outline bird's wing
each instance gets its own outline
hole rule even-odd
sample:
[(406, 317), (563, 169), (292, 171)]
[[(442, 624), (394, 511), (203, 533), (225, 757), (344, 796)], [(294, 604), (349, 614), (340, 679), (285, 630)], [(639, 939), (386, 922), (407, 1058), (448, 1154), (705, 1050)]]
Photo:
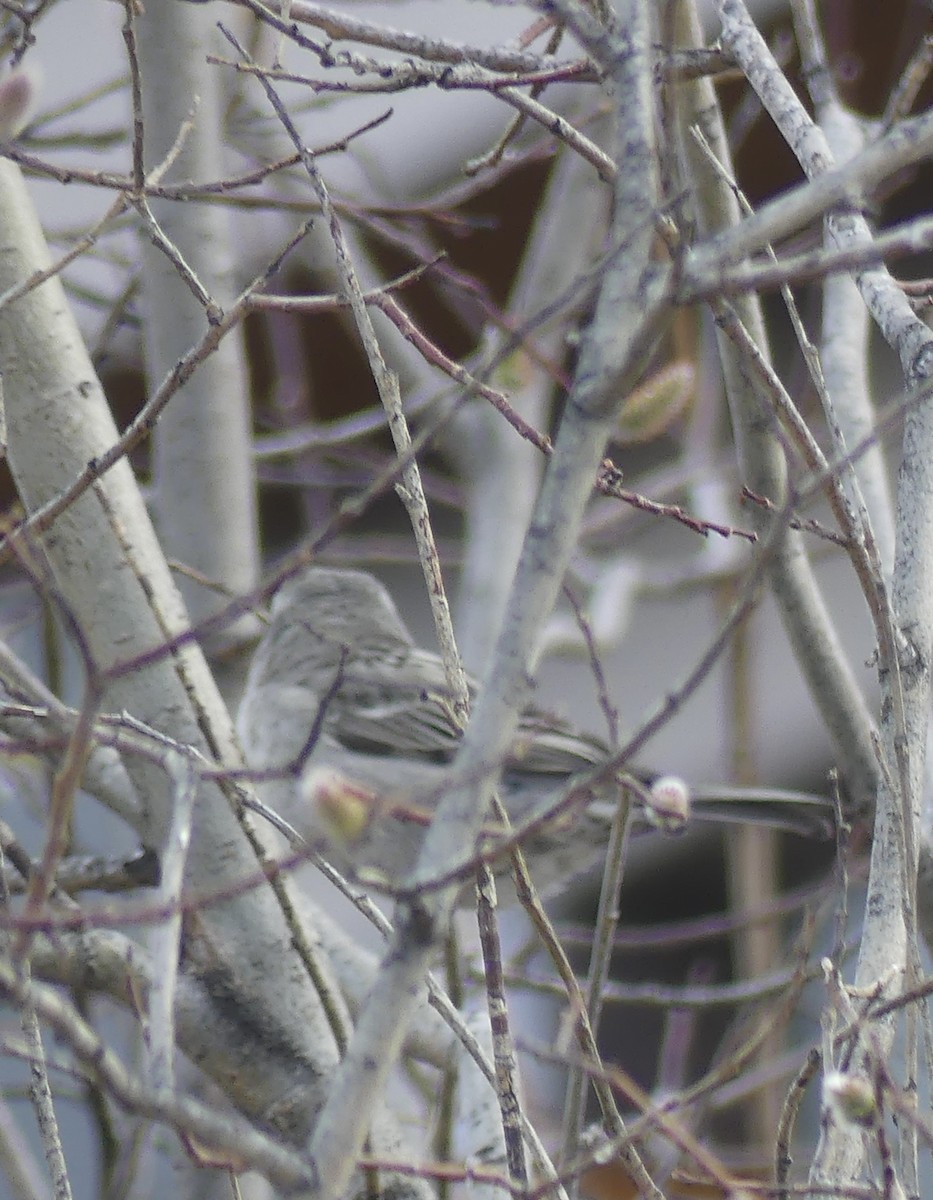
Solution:
[(571, 775), (598, 764), (607, 758), (609, 751), (597, 738), (579, 733), (560, 718), (535, 708), (530, 708), (522, 715), (517, 733), (506, 762), (506, 769), (518, 769), (529, 772), (559, 775)]
[[(461, 739), (441, 660), (437, 655), (412, 647), (388, 660), (384, 658), (379, 663), (351, 660), (347, 665), (326, 717), (327, 731), (349, 748), (374, 754), (396, 756), (421, 756), (436, 763), (451, 759)], [(470, 680), (471, 696), (475, 693), (475, 687)]]
[[(461, 735), (440, 657), (414, 646), (389, 658), (383, 655), (377, 663), (353, 658), (346, 665), (340, 685), (329, 708), (326, 723), (329, 734), (353, 750), (388, 756), (418, 756), (437, 764), (449, 761), (457, 750)], [(572, 775), (605, 759), (608, 750), (596, 739), (580, 735), (560, 719), (533, 707), (525, 711), (503, 767), (530, 773)], [(467, 678), (471, 702), (476, 696), (476, 681)]]

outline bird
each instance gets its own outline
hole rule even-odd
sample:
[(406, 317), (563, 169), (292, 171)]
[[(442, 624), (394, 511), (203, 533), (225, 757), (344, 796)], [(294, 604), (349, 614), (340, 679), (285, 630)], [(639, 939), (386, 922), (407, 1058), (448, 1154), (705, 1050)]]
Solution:
[[(238, 734), (249, 767), (262, 774), (261, 798), (339, 870), (374, 887), (400, 885), (411, 872), (463, 734), (441, 656), (416, 644), (387, 588), (371, 572), (313, 565), (287, 580), (274, 595), (269, 622), (250, 663), (237, 717)], [(802, 792), (723, 786), (689, 789), (678, 779), (634, 768), (588, 788), (585, 777), (612, 757), (608, 744), (532, 704), (521, 713), (515, 738), (502, 767), (498, 790), (513, 826), (532, 825), (520, 843), (538, 890), (547, 896), (563, 889), (600, 860), (623, 787), (635, 795), (641, 827), (680, 827), (689, 819), (759, 823), (823, 839), (834, 832), (834, 804), (826, 797)], [(551, 821), (531, 821), (566, 795), (572, 799)], [(504, 831), (491, 820), (481, 837), (486, 851)], [(478, 683), (467, 677), (470, 701), (477, 695)], [(507, 854), (495, 866), (507, 867)]]

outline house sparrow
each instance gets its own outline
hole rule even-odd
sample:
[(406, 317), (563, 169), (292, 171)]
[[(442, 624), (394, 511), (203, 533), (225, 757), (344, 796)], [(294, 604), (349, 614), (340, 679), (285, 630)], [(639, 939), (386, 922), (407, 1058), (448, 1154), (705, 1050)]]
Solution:
[[(238, 729), (250, 767), (281, 774), (261, 784), (262, 799), (343, 872), (369, 883), (402, 884), (411, 870), (461, 737), (440, 656), (416, 645), (386, 588), (369, 572), (313, 566), (285, 584), (274, 597), (269, 625), (252, 660), (238, 716)], [(552, 821), (536, 824), (519, 840), (538, 888), (545, 893), (558, 890), (600, 860), (623, 785), (634, 793), (643, 825), (680, 828), (688, 819), (746, 821), (826, 837), (834, 830), (834, 812), (830, 800), (809, 794), (728, 787), (707, 788), (690, 793), (682, 781), (634, 769), (594, 788), (578, 788), (569, 806), (560, 806)], [(531, 706), (523, 713), (512, 749), (502, 767), (498, 790), (514, 827), (525, 824), (571, 790), (574, 779), (607, 761), (612, 753), (598, 738), (577, 732), (555, 716)], [(481, 839), (487, 849), (503, 831), (490, 823)], [(505, 854), (493, 865), (508, 866)], [(474, 849), (464, 847), (465, 863)]]

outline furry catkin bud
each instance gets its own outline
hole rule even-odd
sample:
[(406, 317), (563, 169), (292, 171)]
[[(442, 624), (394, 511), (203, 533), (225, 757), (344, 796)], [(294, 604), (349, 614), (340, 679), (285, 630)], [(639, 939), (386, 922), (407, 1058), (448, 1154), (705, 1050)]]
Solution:
[(39, 89), (40, 79), (37, 71), (33, 68), (17, 67), (0, 80), (0, 142), (8, 142), (14, 139), (27, 125), (32, 115)]
[(313, 823), (322, 830), (330, 842), (348, 848), (359, 841), (369, 825), (377, 800), (375, 793), (353, 781), (336, 769), (321, 765), (312, 767), (303, 774), (300, 785), (303, 800), (313, 812)]
[(645, 813), (648, 820), (653, 826), (666, 833), (680, 833), (689, 821), (691, 813), (691, 799), (689, 787), (682, 778), (672, 775), (658, 777), (649, 788), (646, 795)]
[(870, 1082), (865, 1078), (838, 1071), (833, 1071), (826, 1074), (823, 1086), (823, 1094), (824, 1100), (842, 1124), (863, 1129), (873, 1127), (878, 1115), (874, 1090)]

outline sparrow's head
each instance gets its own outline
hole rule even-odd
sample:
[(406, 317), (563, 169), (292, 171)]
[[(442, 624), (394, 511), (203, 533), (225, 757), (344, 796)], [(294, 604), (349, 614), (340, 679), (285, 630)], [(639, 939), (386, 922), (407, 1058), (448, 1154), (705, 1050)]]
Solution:
[(386, 588), (369, 573), (355, 570), (312, 566), (285, 583), (276, 594), (271, 607), (271, 626), (264, 640), (278, 662), (312, 661), (319, 665), (337, 665), (341, 658), (363, 656), (377, 650), (395, 651), (412, 645), (412, 640)]

